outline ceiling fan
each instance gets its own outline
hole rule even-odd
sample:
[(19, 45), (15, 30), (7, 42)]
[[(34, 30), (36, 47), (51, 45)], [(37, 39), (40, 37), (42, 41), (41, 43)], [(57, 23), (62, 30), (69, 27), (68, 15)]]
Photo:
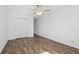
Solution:
[(43, 15), (48, 12), (52, 10), (48, 9), (43, 5), (34, 5), (33, 9), (29, 9), (33, 11), (33, 14), (38, 15)]

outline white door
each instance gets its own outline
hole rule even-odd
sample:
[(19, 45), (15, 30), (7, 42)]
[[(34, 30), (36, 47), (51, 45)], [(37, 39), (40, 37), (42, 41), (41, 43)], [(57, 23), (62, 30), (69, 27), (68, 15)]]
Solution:
[[(32, 29), (29, 31), (29, 27), (28, 28), (29, 24), (29, 20), (28, 22), (29, 18), (30, 17), (22, 15), (14, 14), (13, 15), (12, 13), (8, 15), (8, 39), (13, 39), (23, 37), (28, 37), (29, 32), (30, 32), (32, 31)], [(33, 25), (32, 24), (32, 26), (33, 26)], [(32, 34), (31, 33), (31, 35), (32, 35)]]
[(16, 37), (18, 38), (23, 37), (27, 37), (28, 35), (28, 20), (30, 19), (27, 19), (28, 17), (27, 18), (22, 16), (21, 14), (20, 16), (16, 17), (16, 21), (15, 19), (16, 25), (15, 27), (16, 31)]

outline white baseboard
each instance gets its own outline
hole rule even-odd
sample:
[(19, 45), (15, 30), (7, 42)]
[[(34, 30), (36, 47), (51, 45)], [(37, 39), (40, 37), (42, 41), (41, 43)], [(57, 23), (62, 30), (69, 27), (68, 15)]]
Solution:
[(5, 40), (5, 42), (3, 42), (2, 47), (0, 49), (0, 53), (1, 53), (8, 40)]
[(79, 46), (76, 45), (72, 43), (69, 43), (57, 40), (55, 37), (49, 37), (44, 35), (38, 34), (35, 35), (41, 36), (47, 38), (51, 40), (53, 40), (60, 43), (67, 45), (72, 47), (77, 48), (79, 49)]

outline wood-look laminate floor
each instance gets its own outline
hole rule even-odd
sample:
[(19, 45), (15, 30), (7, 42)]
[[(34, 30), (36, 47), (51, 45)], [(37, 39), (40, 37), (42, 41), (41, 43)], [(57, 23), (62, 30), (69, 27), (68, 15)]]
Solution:
[(4, 54), (40, 54), (46, 51), (53, 54), (78, 54), (79, 53), (79, 49), (74, 48), (60, 43), (50, 40), (46, 38), (45, 38), (35, 35), (35, 37), (33, 38), (21, 38), (13, 40), (9, 40), (3, 49), (1, 53)]

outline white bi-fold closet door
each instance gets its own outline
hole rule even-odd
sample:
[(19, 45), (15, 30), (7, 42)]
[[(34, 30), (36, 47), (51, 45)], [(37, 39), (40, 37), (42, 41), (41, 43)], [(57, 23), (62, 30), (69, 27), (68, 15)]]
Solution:
[(24, 15), (19, 15), (21, 16), (17, 16), (15, 20), (16, 22), (16, 27), (15, 25), (16, 31), (16, 36), (20, 38), (21, 37), (33, 37), (33, 25), (34, 27), (33, 22), (33, 16), (29, 16), (28, 14), (28, 16)]
[(28, 29), (29, 29), (28, 26), (28, 20), (30, 20), (25, 17), (22, 17), (22, 15), (18, 17), (17, 16), (15, 21), (17, 22), (15, 22), (16, 24), (15, 28), (16, 32), (15, 35), (18, 37), (27, 37), (29, 32)]
[(26, 6), (9, 6), (8, 20), (8, 39), (12, 39), (26, 37), (33, 37), (33, 25), (34, 27), (33, 22), (33, 15), (31, 14), (27, 11), (26, 10), (28, 9), (25, 10), (26, 7), (29, 8)]
[(8, 24), (8, 39), (13, 39), (23, 37), (32, 37), (33, 35), (33, 17), (31, 16), (27, 16), (16, 14), (9, 14), (8, 17), (9, 15)]

